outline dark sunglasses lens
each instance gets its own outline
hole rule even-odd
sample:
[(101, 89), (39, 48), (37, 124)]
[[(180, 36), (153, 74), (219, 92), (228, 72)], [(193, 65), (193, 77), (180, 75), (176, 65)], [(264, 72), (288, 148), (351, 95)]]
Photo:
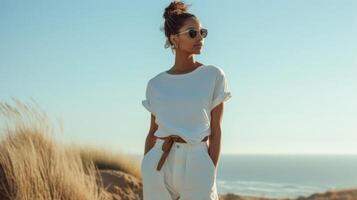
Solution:
[(208, 33), (207, 29), (201, 29), (200, 33), (204, 39), (206, 37)]
[(197, 34), (197, 31), (192, 29), (189, 31), (189, 34), (191, 38), (195, 38)]

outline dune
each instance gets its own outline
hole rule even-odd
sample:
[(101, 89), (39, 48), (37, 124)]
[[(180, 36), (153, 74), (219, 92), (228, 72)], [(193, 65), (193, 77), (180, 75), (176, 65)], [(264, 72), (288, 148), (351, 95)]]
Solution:
[[(0, 200), (7, 200), (85, 200), (143, 200), (142, 185), (139, 162), (122, 153), (114, 153), (98, 147), (88, 146), (81, 146), (74, 144), (62, 144), (54, 139), (52, 126), (44, 112), (32, 105), (27, 105), (15, 100), (15, 106), (0, 101), (1, 130), (0, 135)], [(357, 189), (352, 189), (328, 191), (294, 199), (295, 200), (357, 200)], [(265, 198), (249, 196), (243, 196), (232, 194), (220, 194), (220, 200), (278, 200), (274, 198)]]

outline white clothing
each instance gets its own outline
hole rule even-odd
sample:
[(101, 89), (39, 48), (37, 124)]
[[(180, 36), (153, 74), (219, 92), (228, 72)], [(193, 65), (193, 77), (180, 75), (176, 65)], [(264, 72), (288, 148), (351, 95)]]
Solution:
[(148, 200), (219, 200), (216, 184), (216, 175), (217, 170), (213, 162), (208, 153), (208, 147), (207, 142), (201, 142), (197, 144), (181, 143), (174, 143), (166, 160), (160, 171), (156, 170), (158, 162), (163, 152), (161, 148), (164, 140), (160, 139), (157, 139), (155, 145), (145, 154), (141, 164), (141, 169), (143, 184), (143, 199)]
[(204, 137), (210, 135), (210, 123), (211, 117), (210, 113), (212, 109), (222, 102), (227, 100), (232, 96), (229, 90), (226, 77), (224, 71), (219, 67), (212, 65), (203, 65), (188, 73), (182, 74), (170, 74), (165, 71), (160, 73), (149, 80), (146, 89), (146, 99), (142, 101), (142, 105), (155, 116), (155, 121), (159, 126), (154, 135), (158, 137), (165, 137), (171, 135), (178, 135), (184, 139), (189, 144), (200, 143)]

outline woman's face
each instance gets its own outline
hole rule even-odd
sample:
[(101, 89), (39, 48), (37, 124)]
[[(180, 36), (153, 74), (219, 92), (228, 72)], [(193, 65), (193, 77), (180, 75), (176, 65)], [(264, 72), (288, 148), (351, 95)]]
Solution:
[[(177, 47), (176, 51), (182, 51), (187, 53), (188, 54), (200, 54), (204, 43), (204, 39), (200, 33), (200, 29), (203, 28), (199, 22), (196, 18), (191, 17), (186, 20), (184, 24), (179, 30), (178, 32), (182, 34), (175, 35), (171, 35), (171, 40), (175, 45), (175, 42)], [(198, 31), (195, 38), (191, 38), (189, 32), (181, 33), (182, 32), (190, 29), (194, 29)]]

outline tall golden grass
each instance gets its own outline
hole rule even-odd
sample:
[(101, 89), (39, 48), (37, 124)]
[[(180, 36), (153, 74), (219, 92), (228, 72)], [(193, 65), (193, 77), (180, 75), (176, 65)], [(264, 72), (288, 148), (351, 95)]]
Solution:
[(15, 106), (4, 102), (0, 102), (1, 129), (0, 134), (0, 199), (30, 200), (102, 200), (111, 199), (110, 195), (104, 189), (101, 179), (98, 178), (98, 171), (100, 168), (120, 170), (141, 178), (138, 165), (123, 155), (110, 153), (103, 150), (75, 145), (67, 145), (55, 142), (53, 132), (54, 130), (45, 112), (42, 112), (37, 103), (29, 104), (25, 104), (15, 99), (14, 98)]

